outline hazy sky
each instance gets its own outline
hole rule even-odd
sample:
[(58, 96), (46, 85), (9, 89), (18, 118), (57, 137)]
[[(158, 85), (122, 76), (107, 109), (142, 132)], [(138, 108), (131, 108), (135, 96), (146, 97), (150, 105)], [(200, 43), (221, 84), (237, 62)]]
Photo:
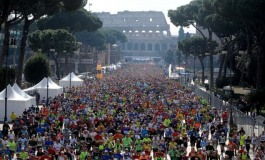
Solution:
[[(171, 29), (171, 33), (174, 35), (178, 34), (178, 28), (173, 25), (170, 21), (170, 20), (167, 16), (168, 10), (172, 9), (176, 9), (178, 7), (182, 5), (188, 4), (191, 0), (88, 0), (88, 4), (85, 8), (93, 12), (107, 12), (116, 13), (119, 11), (126, 11), (124, 10), (133, 11), (163, 11), (166, 17)], [(186, 31), (194, 33), (196, 31), (195, 30), (191, 28), (189, 29), (183, 29)], [(88, 5), (91, 4), (93, 5)]]

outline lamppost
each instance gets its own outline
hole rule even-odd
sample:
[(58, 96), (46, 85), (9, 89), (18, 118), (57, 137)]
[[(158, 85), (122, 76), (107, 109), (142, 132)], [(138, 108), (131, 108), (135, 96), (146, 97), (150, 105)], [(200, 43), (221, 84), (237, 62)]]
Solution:
[(113, 53), (114, 59), (114, 64), (118, 63), (115, 61), (117, 61), (117, 57), (116, 57), (119, 51), (119, 45), (115, 44), (112, 45), (112, 46), (114, 54)]
[(70, 74), (70, 90), (71, 92), (71, 88), (72, 78), (72, 71)]
[[(211, 88), (210, 83), (211, 85), (210, 78), (211, 80), (210, 75), (210, 73), (208, 79), (206, 89), (209, 89), (209, 96), (208, 100), (210, 105), (212, 104), (211, 95), (212, 97), (211, 93), (212, 95), (211, 90)], [(206, 51), (205, 56), (209, 56), (210, 59), (210, 53), (208, 52), (207, 52)], [(209, 61), (209, 70), (210, 68), (210, 60)]]
[(185, 61), (184, 66), (185, 66), (184, 70), (185, 78), (185, 83), (184, 81), (185, 85), (187, 81), (187, 70), (186, 72), (187, 64), (187, 56), (189, 55), (185, 55)]
[[(4, 122), (8, 121), (7, 120), (7, 98), (8, 100), (7, 95), (7, 91), (8, 75), (8, 67), (7, 63), (8, 65), (8, 60), (9, 50), (7, 50), (5, 60), (5, 86), (6, 84), (5, 93), (5, 109)], [(15, 49), (16, 43), (16, 39), (12, 38), (10, 39), (11, 41), (10, 40), (11, 47), (12, 45)]]
[(8, 51), (7, 51), (5, 63), (5, 86), (6, 84), (5, 93), (5, 111), (4, 122), (8, 121), (7, 120), (7, 67), (8, 55)]
[[(194, 46), (191, 46), (190, 50), (191, 49), (192, 52), (193, 50), (193, 76), (192, 80), (195, 81), (195, 65), (196, 55), (195, 57), (196, 51)], [(191, 53), (190, 55), (192, 55)]]
[[(231, 127), (234, 123), (233, 120), (233, 114), (232, 99), (232, 95), (233, 91), (232, 84), (232, 72), (231, 74), (232, 66), (232, 56), (230, 53), (229, 58), (229, 75), (230, 73), (229, 78), (229, 85), (230, 89), (229, 98), (230, 103), (229, 101), (230, 109), (230, 116), (229, 123)], [(225, 54), (227, 54), (227, 51), (222, 52)]]
[(180, 59), (181, 53), (182, 52), (178, 51), (178, 74), (180, 77), (180, 82), (182, 85), (182, 75), (180, 69), (181, 57)]
[[(196, 68), (195, 67), (196, 61), (196, 57), (197, 56), (193, 55), (193, 74), (194, 72), (193, 77), (193, 81), (195, 81), (195, 74)], [(194, 51), (195, 53), (195, 50)]]
[[(64, 75), (64, 71), (62, 65), (61, 66), (61, 75), (62, 79)], [(69, 56), (65, 54), (67, 54), (65, 49), (64, 51), (63, 49), (63, 55), (65, 56)], [(65, 69), (65, 68), (64, 67), (64, 69)]]
[(71, 71), (70, 74), (70, 79), (69, 90), (71, 93), (71, 87), (72, 75), (71, 77), (72, 73)]
[[(22, 35), (21, 31), (17, 30), (13, 31), (10, 31), (12, 35), (13, 42), (15, 42), (19, 40), (20, 40), (20, 39)], [(14, 48), (13, 55), (13, 66), (16, 70), (16, 59), (17, 49), (17, 45), (13, 45), (12, 47)]]
[[(49, 77), (47, 74), (47, 95), (46, 102), (46, 106), (48, 106), (49, 102), (49, 91), (48, 93), (49, 87)], [(49, 66), (49, 58), (50, 54), (48, 51), (48, 68)], [(50, 49), (50, 52), (55, 52), (55, 49), (51, 48), (53, 49)]]
[(85, 69), (86, 74), (85, 79), (87, 82), (88, 74), (87, 68), (88, 66), (87, 67), (88, 63), (87, 65), (88, 58), (88, 54), (86, 54), (86, 58), (85, 61), (86, 59), (85, 64), (86, 64)]
[[(230, 80), (229, 85), (229, 97), (228, 95), (229, 101), (229, 111), (230, 109), (229, 116), (229, 125), (232, 126), (234, 122), (233, 121), (233, 110), (231, 98), (232, 98), (232, 89), (233, 91), (232, 84), (231, 70), (232, 64), (232, 55), (229, 55), (229, 64), (230, 62), (229, 67), (230, 68), (229, 75), (230, 73), (229, 78), (229, 82)], [(221, 53), (221, 55), (226, 56), (228, 53), (229, 48), (225, 48), (227, 49), (223, 49)]]
[(190, 50), (192, 50), (190, 51), (194, 53), (190, 55), (193, 55), (193, 59), (194, 57), (193, 62), (193, 73), (194, 73), (193, 77), (193, 81), (195, 81), (196, 73), (196, 68), (195, 70), (196, 64), (196, 49), (198, 53), (201, 53), (202, 51), (202, 47), (201, 46), (197, 46), (197, 48), (193, 46), (191, 46)]

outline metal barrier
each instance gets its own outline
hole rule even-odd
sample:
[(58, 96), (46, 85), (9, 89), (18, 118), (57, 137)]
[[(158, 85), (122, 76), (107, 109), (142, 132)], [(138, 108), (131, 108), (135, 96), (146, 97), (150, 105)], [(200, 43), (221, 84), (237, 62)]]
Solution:
[(186, 84), (182, 84), (182, 85), (193, 90), (195, 93), (197, 95), (204, 98), (204, 99), (208, 100), (209, 103), (211, 107), (214, 107), (222, 111), (222, 112), (227, 111), (229, 112), (229, 115), (231, 115), (230, 111), (232, 114), (233, 122), (237, 125), (239, 129), (242, 128), (243, 128), (248, 136), (253, 136), (255, 132), (256, 137), (257, 136), (259, 136), (264, 130), (265, 132), (265, 125), (250, 116), (246, 115), (246, 114), (239, 110), (234, 106), (231, 106), (229, 103), (222, 100), (218, 97), (211, 93), (211, 91), (206, 91), (205, 88), (202, 87), (195, 84), (196, 85)]
[(262, 134), (262, 133), (265, 129), (265, 128), (264, 124), (259, 122), (255, 121), (255, 125), (254, 129), (255, 133), (254, 131), (255, 135), (257, 135), (258, 136)]
[[(233, 107), (233, 117), (234, 123), (238, 126), (238, 130), (239, 129), (243, 128), (246, 133), (246, 135), (251, 136), (253, 136), (254, 130), (255, 132), (255, 120), (251, 117), (248, 116), (244, 113), (237, 109), (238, 108)], [(259, 135), (258, 132), (257, 135)]]

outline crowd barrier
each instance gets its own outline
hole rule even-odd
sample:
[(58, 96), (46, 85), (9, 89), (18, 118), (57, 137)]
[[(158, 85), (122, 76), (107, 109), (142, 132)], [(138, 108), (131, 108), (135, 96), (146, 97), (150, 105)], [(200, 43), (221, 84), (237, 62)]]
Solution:
[[(188, 88), (194, 91), (196, 95), (197, 95), (204, 98), (204, 99), (208, 100), (209, 105), (212, 107), (214, 107), (222, 111), (222, 112), (227, 111), (229, 114), (230, 115), (229, 120), (233, 120), (233, 123), (236, 124), (239, 129), (242, 128), (243, 128), (248, 136), (253, 136), (255, 132), (256, 137), (257, 136), (261, 135), (264, 130), (265, 132), (265, 125), (261, 122), (257, 121), (256, 118), (246, 114), (241, 111), (235, 106), (234, 105), (224, 101), (210, 91), (205, 89), (205, 88), (200, 86), (196, 84), (192, 85), (189, 83), (183, 83), (183, 81), (181, 81), (181, 84), (187, 88)], [(232, 119), (231, 117), (232, 115)]]

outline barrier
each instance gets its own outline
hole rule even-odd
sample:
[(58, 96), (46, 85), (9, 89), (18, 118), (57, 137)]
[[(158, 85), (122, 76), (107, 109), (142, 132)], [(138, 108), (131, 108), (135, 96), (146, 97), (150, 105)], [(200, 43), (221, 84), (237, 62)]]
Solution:
[[(242, 128), (243, 128), (248, 136), (253, 136), (255, 132), (256, 137), (257, 136), (259, 136), (264, 130), (265, 132), (265, 126), (262, 122), (258, 121), (250, 116), (244, 113), (231, 104), (222, 100), (218, 97), (214, 95), (211, 91), (206, 91), (206, 89), (205, 88), (195, 84), (193, 85), (185, 83), (186, 84), (181, 84), (184, 86), (193, 90), (195, 93), (197, 95), (204, 98), (204, 99), (208, 100), (210, 106), (213, 107), (217, 108), (218, 110), (222, 111), (221, 113), (225, 111), (229, 112), (229, 113), (230, 117), (232, 115), (233, 121), (238, 127), (239, 129)], [(232, 112), (232, 114), (231, 114), (230, 112)]]

